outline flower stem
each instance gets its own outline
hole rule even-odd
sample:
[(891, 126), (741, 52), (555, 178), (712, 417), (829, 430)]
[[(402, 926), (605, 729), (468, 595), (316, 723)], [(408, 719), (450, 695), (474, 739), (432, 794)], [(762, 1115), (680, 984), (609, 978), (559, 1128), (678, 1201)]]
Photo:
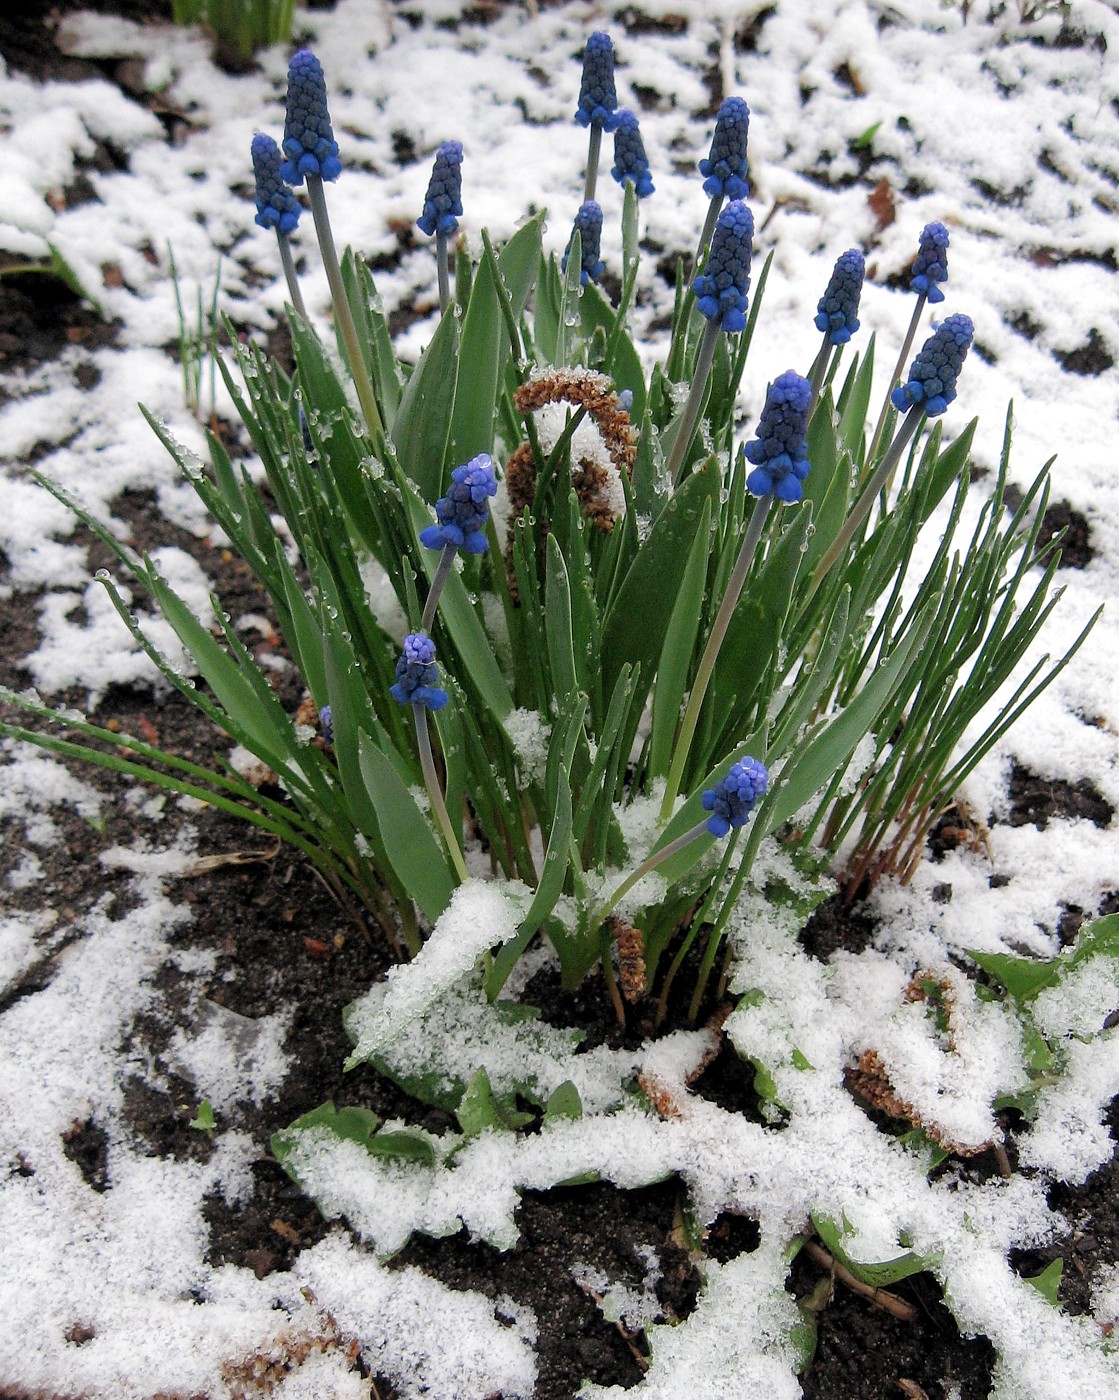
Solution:
[(829, 547), (818, 563), (803, 601), (807, 603), (815, 593), (823, 579), (865, 519), (876, 497), (887, 484), (924, 415), (923, 406), (915, 405), (909, 412), (870, 481)]
[(450, 304), (450, 289), (448, 235), (440, 229), (436, 235), (436, 255), (440, 308), (441, 315), (446, 314)]
[(704, 700), (721, 647), (754, 557), (773, 498), (772, 491), (756, 501), (746, 533), (697, 670), (675, 745), (659, 819), (665, 823), (670, 815), (679, 789)]
[(697, 357), (688, 396), (673, 444), (667, 465), (667, 475), (674, 485), (684, 461), (695, 427), (713, 362), (721, 326), (718, 318), (711, 318), (707, 323)]
[(469, 878), (460, 847), (449, 817), (438, 778), (431, 746), (426, 707), (421, 703), (413, 701), (412, 706), (421, 765), (432, 809), (442, 833), (451, 859), (460, 882), (466, 882)]
[(335, 317), (363, 413), (370, 432), (375, 439), (383, 437), (384, 429), (368, 370), (362, 353), (355, 323), (346, 293), (329, 219), (321, 176), (309, 174), (306, 180), (320, 250), (329, 285)]
[(825, 331), (821, 347), (816, 356), (808, 375), (811, 389), (810, 412), (814, 406), (821, 392), (824, 383), (831, 350), (830, 333)]
[(867, 452), (865, 464), (872, 463), (881, 438), (893, 390), (899, 381), (905, 366), (926, 301), (926, 293), (920, 293), (892, 375), (887, 387), (885, 396), (873, 436)]
[(440, 596), (453, 564), (458, 547), (453, 544), (445, 544), (441, 554), (438, 566), (430, 586), (425, 605), (419, 630), (424, 633), (429, 633), (434, 620)]
[(593, 931), (610, 915), (621, 900), (639, 881), (694, 840), (707, 832), (705, 819), (650, 856), (621, 882), (610, 895), (605, 904), (592, 915), (589, 926)]
[(698, 270), (703, 256), (709, 245), (715, 229), (722, 206), (724, 196), (720, 194), (711, 198), (693, 262), (693, 272)]
[(307, 322), (308, 318), (297, 276), (288, 235), (277, 229), (277, 237), (281, 262), (293, 308), (302, 321)]
[(594, 199), (600, 158), (602, 131), (601, 125), (596, 121), (590, 123), (587, 166), (583, 201), (586, 202)]

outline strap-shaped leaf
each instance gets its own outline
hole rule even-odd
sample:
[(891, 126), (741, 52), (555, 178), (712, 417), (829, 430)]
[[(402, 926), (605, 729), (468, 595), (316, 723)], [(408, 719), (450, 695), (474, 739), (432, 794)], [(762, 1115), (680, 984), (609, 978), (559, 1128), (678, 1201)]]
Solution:
[(454, 315), (445, 315), (441, 320), (431, 341), (424, 351), (405, 388), (393, 426), (393, 440), (400, 465), (414, 483), (420, 496), (431, 503), (441, 494), (455, 402), (459, 348), (458, 322)]
[(428, 919), (434, 922), (450, 902), (456, 883), (444, 849), (393, 764), (369, 737), (363, 734), (358, 739), (359, 765), (370, 799), (377, 813), (378, 824), (388, 859), (400, 882)]
[(671, 757), (672, 743), (679, 721), (703, 606), (711, 541), (710, 525), (711, 502), (704, 501), (703, 511), (664, 637), (655, 684), (649, 762), (650, 775), (655, 776), (667, 773)]

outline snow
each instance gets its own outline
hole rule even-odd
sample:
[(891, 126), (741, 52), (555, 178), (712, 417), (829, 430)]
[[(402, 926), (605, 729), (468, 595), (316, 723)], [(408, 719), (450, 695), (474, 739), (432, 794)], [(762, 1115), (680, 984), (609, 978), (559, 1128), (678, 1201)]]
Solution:
[[(492, 1131), (437, 1141), (434, 1169), (375, 1158), (319, 1129), (303, 1134), (301, 1168), (325, 1212), (346, 1222), (296, 1258), (293, 1274), (256, 1275), (206, 1262), (206, 1196), (235, 1204), (250, 1192), (249, 1164), (264, 1146), (236, 1127), (238, 1104), (264, 1104), (283, 1087), (282, 1005), (248, 1026), (203, 992), (211, 966), (174, 945), (191, 911), (166, 891), (197, 858), (189, 834), (168, 847), (158, 811), (103, 795), (52, 757), (5, 741), (0, 824), (18, 854), (0, 915), (0, 988), (51, 959), (49, 980), (0, 1012), (0, 1387), (118, 1398), (227, 1393), (237, 1366), (283, 1369), (280, 1397), (367, 1395), (351, 1345), (400, 1395), (467, 1399), (532, 1395), (536, 1319), (513, 1302), (449, 1289), (414, 1269), (389, 1269), (376, 1252), (391, 1252), (413, 1232), (463, 1229), (507, 1249), (521, 1189), (540, 1189), (589, 1171), (627, 1188), (676, 1172), (701, 1222), (734, 1208), (759, 1220), (762, 1247), (725, 1264), (708, 1263), (697, 1311), (676, 1327), (638, 1310), (650, 1336), (652, 1366), (634, 1394), (795, 1398), (786, 1246), (812, 1214), (848, 1223), (850, 1257), (876, 1263), (910, 1249), (927, 1256), (965, 1333), (986, 1334), (998, 1352), (995, 1394), (1003, 1400), (1101, 1400), (1119, 1389), (1119, 1361), (1100, 1342), (1119, 1310), (1115, 1268), (1100, 1272), (1094, 1321), (1057, 1312), (1009, 1269), (1006, 1251), (1055, 1240), (1065, 1223), (1047, 1208), (1048, 1184), (1084, 1181), (1114, 1148), (1103, 1118), (1119, 1088), (1119, 1040), (1100, 1033), (1118, 998), (1110, 965), (1092, 959), (1032, 1004), (1035, 1023), (1061, 1047), (1061, 1073), (1019, 1139), (1020, 1171), (981, 1187), (950, 1171), (931, 1186), (918, 1154), (887, 1140), (853, 1102), (842, 1073), (864, 1051), (926, 1122), (975, 1145), (994, 1135), (993, 1104), (1022, 1074), (1019, 1023), (958, 971), (970, 949), (1050, 958), (1059, 951), (1058, 921), (1069, 906), (1093, 912), (1115, 887), (1115, 824), (1052, 820), (1047, 829), (993, 825), (987, 850), (950, 851), (906, 887), (884, 882), (873, 895), (880, 933), (866, 951), (822, 964), (795, 944), (796, 916), (746, 895), (730, 927), (736, 990), (733, 1044), (772, 1076), (778, 1108), (769, 1127), (738, 1118), (688, 1092), (709, 1043), (701, 1032), (634, 1049), (576, 1053), (573, 1035), (532, 1021), (509, 1022), (486, 1001), (471, 973), (481, 950), (513, 935), (525, 891), (477, 881), (460, 888), (424, 953), (352, 1009), (360, 1052), (460, 1083), (485, 1064), (496, 1094), (525, 1085), (545, 1098), (568, 1079), (578, 1088), (584, 1114), (525, 1137)], [(862, 242), (869, 250), (862, 332), (896, 346), (909, 318), (909, 295), (890, 286), (931, 218), (951, 228), (949, 302), (978, 328), (958, 399), (945, 417), (947, 432), (980, 415), (974, 460), (997, 465), (1007, 401), (1014, 399), (1013, 481), (1025, 487), (1055, 451), (1054, 494), (1088, 517), (1095, 557), (1085, 570), (1063, 570), (1064, 599), (1035, 653), (1060, 652), (1103, 599), (1115, 599), (1119, 569), (1119, 481), (1113, 472), (1119, 370), (1070, 372), (1059, 358), (1090, 341), (1119, 361), (1119, 279), (1115, 275), (1119, 16), (1097, 0), (1070, 0), (1067, 23), (1092, 39), (1064, 48), (1056, 14), (1022, 24), (1014, 7), (992, 22), (935, 0), (784, 0), (740, 53), (732, 41), (763, 7), (713, 0), (689, 7), (685, 33), (627, 33), (617, 16), (582, 5), (511, 9), (485, 27), (439, 25), (459, 14), (452, 0), (415, 0), (416, 25), (366, 0), (299, 15), (329, 73), (336, 130), (350, 167), (329, 194), (336, 235), (370, 255), (396, 252), (391, 221), (415, 218), (430, 169), (430, 151), (448, 135), (466, 143), (464, 232), (507, 238), (531, 206), (547, 208), (546, 249), (562, 251), (576, 202), (586, 138), (572, 123), (578, 58), (588, 28), (615, 33), (620, 99), (638, 111), (658, 190), (641, 208), (642, 235), (664, 251), (644, 259), (635, 316), (644, 329), (672, 309), (653, 264), (694, 247), (701, 210), (694, 161), (707, 153), (706, 72), (716, 54), (726, 89), (745, 94), (760, 252), (777, 251), (739, 406), (745, 426), (774, 376), (816, 352), (812, 314), (837, 253)], [(247, 149), (255, 128), (278, 132), (286, 55), (278, 46), (236, 79), (214, 68), (197, 32), (137, 26), (108, 15), (70, 15), (65, 32), (73, 54), (135, 57), (148, 88), (186, 116), (170, 145), (162, 121), (110, 82), (45, 83), (0, 68), (0, 118), (7, 133), (0, 251), (38, 260), (57, 246), (118, 329), (115, 345), (68, 347), (58, 361), (4, 378), (0, 431), (2, 593), (38, 593), (38, 639), (15, 658), (45, 694), (74, 690), (95, 704), (111, 685), (158, 685), (93, 577), (85, 533), (24, 469), (28, 459), (126, 543), (125, 493), (150, 492), (168, 525), (224, 546), (139, 412), (141, 401), (191, 454), (205, 456), (204, 430), (183, 406), (169, 244), (186, 306), (209, 299), (222, 251), (220, 308), (257, 335), (283, 312), (276, 242), (252, 224)], [(1055, 782), (1087, 780), (1119, 807), (1119, 613), (1106, 611), (1084, 651), (963, 786), (980, 820), (1005, 813), (1011, 761)], [(157, 1006), (159, 969), (173, 963), (187, 982), (191, 1022), (175, 1031), (169, 1059), (220, 1116), (206, 1163), (149, 1157), (123, 1119), (123, 1085), (130, 1074), (159, 1080), (132, 1039), (136, 1021)], [(48, 850), (74, 815), (98, 823), (118, 800), (137, 836), (102, 858), (127, 887), (126, 913), (106, 899), (78, 918), (61, 908), (26, 909)], [(434, 306), (434, 266), (425, 245), (377, 277), (387, 310), (417, 298)], [(156, 550), (156, 563), (208, 626), (208, 571), (176, 545)], [(104, 1136), (109, 1190), (97, 1192), (64, 1151), (66, 1135), (91, 1122)], [(955, 998), (952, 1044), (905, 989), (917, 972), (944, 978)], [(308, 220), (295, 239), (306, 298), (325, 331), (327, 291)], [(87, 171), (97, 198), (58, 213), (56, 195), (107, 141), (117, 166)], [(624, 812), (625, 837), (635, 863), (655, 839), (656, 794)], [(519, 755), (539, 766), (546, 717), (519, 710), (506, 721)], [(175, 665), (183, 664), (171, 631), (127, 579), (121, 594)], [(607, 177), (603, 257), (619, 271), (621, 193)], [(879, 231), (866, 194), (879, 177), (895, 191), (897, 219)], [(364, 580), (377, 615), (393, 635), (404, 629), (372, 565)], [(627, 1090), (637, 1076), (675, 1109), (671, 1117), (636, 1107)], [(877, 124), (865, 179), (848, 143)], [(417, 356), (433, 330), (420, 318), (400, 341)], [(394, 132), (415, 142), (417, 159), (398, 161)], [(773, 849), (762, 847), (759, 869), (786, 876)], [(648, 15), (681, 13), (674, 0), (645, 0)]]

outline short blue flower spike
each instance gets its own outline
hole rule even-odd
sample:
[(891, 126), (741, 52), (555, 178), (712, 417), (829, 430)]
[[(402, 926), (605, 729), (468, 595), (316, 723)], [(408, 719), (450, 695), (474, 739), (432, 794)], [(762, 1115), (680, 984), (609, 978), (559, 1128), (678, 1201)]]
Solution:
[(957, 379), (973, 339), (974, 329), (972, 320), (966, 315), (958, 313), (946, 318), (927, 340), (910, 367), (908, 381), (894, 389), (891, 401), (902, 412), (919, 405), (929, 417), (941, 415), (955, 398)]
[(747, 480), (747, 491), (759, 498), (771, 493), (786, 504), (799, 501), (803, 494), (802, 484), (809, 472), (806, 437), (812, 395), (810, 381), (789, 369), (770, 386), (759, 422), (756, 438), (744, 446), (744, 456), (756, 467)]
[(289, 64), (283, 151), (287, 158), (280, 171), (281, 177), (293, 186), (299, 186), (307, 175), (317, 175), (327, 181), (334, 181), (342, 171), (338, 146), (334, 139), (327, 103), (326, 83), (321, 65), (311, 50), (303, 49), (294, 54)]
[(716, 117), (716, 125), (709, 156), (699, 162), (699, 170), (706, 178), (703, 187), (705, 193), (712, 198), (721, 196), (733, 200), (743, 199), (749, 194), (747, 145), (750, 113), (745, 101), (738, 97), (729, 97), (722, 102)]
[(488, 546), (484, 528), (489, 517), (488, 499), (496, 494), (497, 486), (492, 460), (489, 454), (482, 453), (453, 470), (447, 495), (437, 500), (435, 507), (438, 523), (427, 527), (419, 533), (421, 544), (432, 549), (441, 549), (449, 545), (459, 548), (470, 554), (482, 554)]
[(433, 641), (423, 633), (411, 633), (405, 637), (403, 651), (395, 666), (396, 682), (390, 689), (390, 693), (399, 704), (419, 704), (430, 710), (438, 710), (445, 706), (448, 700), (447, 692), (438, 686), (438, 670), (434, 663), (435, 649)]
[(430, 237), (437, 233), (449, 235), (458, 229), (457, 217), (463, 214), (461, 199), (461, 166), (464, 151), (460, 141), (444, 141), (437, 150), (421, 216), (417, 221), (418, 227)]
[(333, 740), (332, 708), (329, 704), (322, 707), (318, 716), (322, 739), (326, 745), (332, 746)]
[(654, 193), (654, 187), (637, 116), (626, 108), (617, 113), (617, 125), (615, 129), (615, 163), (611, 172), (614, 179), (621, 185), (628, 179), (633, 181), (637, 198), (644, 198)]
[[(590, 281), (597, 281), (606, 267), (600, 256), (600, 246), (603, 223), (603, 213), (599, 204), (592, 199), (582, 204), (575, 218), (573, 231), (578, 231), (580, 235), (581, 257), (580, 282), (585, 285)], [(568, 248), (561, 261), (561, 267), (565, 272), (571, 243), (569, 239)]]
[(254, 221), (263, 228), (275, 228), (279, 233), (289, 234), (297, 225), (303, 207), (280, 175), (284, 157), (277, 144), (268, 134), (256, 133), (253, 138), (251, 149), (255, 177), (257, 214)]
[(737, 200), (727, 204), (720, 213), (712, 239), (704, 272), (695, 278), (692, 286), (698, 311), (710, 321), (718, 319), (724, 332), (739, 332), (745, 329), (754, 227), (753, 216), (744, 202)]
[(614, 49), (610, 38), (605, 32), (597, 31), (590, 35), (584, 48), (582, 80), (575, 120), (584, 128), (596, 124), (607, 132), (613, 131), (617, 122), (617, 102), (614, 73)]
[(865, 272), (865, 259), (859, 250), (851, 249), (841, 255), (836, 263), (825, 293), (818, 303), (818, 312), (814, 323), (817, 329), (826, 333), (832, 346), (844, 345), (859, 328), (858, 309)]
[(931, 222), (923, 228), (920, 236), (918, 253), (913, 264), (910, 289), (924, 294), (929, 303), (934, 304), (944, 300), (944, 295), (937, 284), (947, 280), (947, 251), (949, 244), (949, 232), (941, 222)]
[(746, 824), (759, 798), (767, 791), (769, 775), (765, 765), (750, 756), (732, 766), (725, 777), (712, 788), (702, 792), (702, 808), (712, 814), (705, 824), (708, 831), (716, 837), (724, 837), (733, 828), (739, 828)]

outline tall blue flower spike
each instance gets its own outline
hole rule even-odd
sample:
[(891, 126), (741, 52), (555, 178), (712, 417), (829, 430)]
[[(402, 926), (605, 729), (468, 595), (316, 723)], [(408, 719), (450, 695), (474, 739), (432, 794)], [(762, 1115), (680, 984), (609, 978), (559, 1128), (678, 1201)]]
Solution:
[(809, 472), (806, 437), (812, 397), (810, 381), (789, 369), (770, 386), (757, 429), (757, 437), (744, 446), (744, 456), (756, 468), (747, 479), (747, 490), (756, 497), (762, 497), (772, 492), (779, 500), (788, 503), (799, 501), (803, 496), (802, 484)]
[(581, 126), (588, 127), (595, 123), (608, 133), (614, 130), (618, 120), (614, 70), (614, 49), (610, 38), (605, 32), (597, 31), (589, 36), (584, 49), (581, 87), (575, 119)]
[[(599, 204), (592, 199), (582, 204), (575, 218), (573, 232), (578, 231), (580, 235), (581, 255), (580, 281), (584, 286), (590, 281), (597, 281), (606, 267), (600, 256), (600, 246), (603, 223), (603, 213)], [(569, 240), (568, 247), (561, 261), (561, 266), (566, 272), (568, 254), (573, 240)]]
[(703, 188), (709, 197), (725, 197), (731, 200), (741, 200), (749, 194), (747, 145), (750, 113), (745, 101), (737, 96), (725, 99), (719, 108), (709, 156), (699, 162), (699, 170), (706, 177)]
[(281, 177), (294, 187), (300, 185), (306, 175), (317, 175), (326, 181), (334, 181), (342, 171), (338, 146), (334, 139), (328, 110), (326, 84), (321, 64), (309, 49), (297, 51), (289, 63), (283, 150), (287, 158), (280, 171)]
[(927, 340), (910, 367), (908, 381), (894, 389), (891, 401), (900, 412), (919, 405), (929, 417), (942, 415), (955, 398), (957, 379), (973, 339), (974, 329), (972, 320), (966, 315), (958, 313), (946, 318)]
[(711, 813), (705, 824), (708, 831), (716, 837), (724, 837), (733, 828), (739, 828), (746, 824), (759, 798), (767, 792), (769, 776), (767, 768), (759, 761), (751, 757), (747, 757), (732, 766), (724, 778), (712, 789), (704, 790), (701, 800), (703, 809)]
[(437, 523), (422, 530), (419, 537), (422, 544), (430, 549), (441, 549), (449, 545), (459, 548), (470, 554), (483, 554), (488, 546), (484, 528), (489, 517), (488, 499), (496, 494), (497, 486), (492, 460), (489, 454), (481, 453), (453, 470), (447, 495), (438, 499), (435, 504)]
[(945, 225), (939, 222), (931, 222), (923, 228), (920, 236), (918, 253), (913, 264), (910, 288), (924, 295), (929, 303), (934, 304), (944, 301), (944, 295), (937, 284), (947, 280), (947, 251), (949, 244), (949, 234)]
[(438, 670), (434, 663), (435, 646), (432, 640), (422, 633), (412, 633), (405, 636), (403, 651), (395, 666), (396, 682), (390, 689), (390, 693), (399, 704), (418, 704), (428, 709), (437, 710), (445, 706), (448, 700), (447, 692), (438, 686)]
[(253, 137), (251, 151), (255, 177), (257, 214), (254, 221), (263, 228), (274, 228), (285, 235), (291, 232), (297, 227), (302, 208), (297, 198), (281, 176), (283, 156), (277, 143), (267, 134), (258, 132)]
[(847, 343), (859, 328), (858, 309), (865, 272), (865, 259), (858, 249), (851, 249), (841, 255), (836, 262), (832, 275), (825, 292), (818, 304), (818, 312), (814, 323), (817, 329), (825, 333), (831, 345), (838, 346)]
[(463, 214), (461, 199), (461, 166), (464, 151), (460, 141), (445, 141), (438, 147), (425, 199), (422, 215), (417, 221), (418, 227), (430, 237), (438, 233), (446, 235), (454, 233), (458, 227), (457, 217)]
[(632, 111), (625, 109), (619, 111), (615, 133), (615, 162), (611, 173), (616, 182), (624, 185), (626, 178), (633, 181), (637, 198), (644, 198), (654, 192), (650, 169), (637, 117)]
[(742, 200), (735, 200), (725, 206), (718, 218), (704, 272), (694, 279), (693, 286), (698, 311), (710, 321), (719, 320), (723, 331), (739, 332), (745, 329), (754, 223), (750, 210)]

